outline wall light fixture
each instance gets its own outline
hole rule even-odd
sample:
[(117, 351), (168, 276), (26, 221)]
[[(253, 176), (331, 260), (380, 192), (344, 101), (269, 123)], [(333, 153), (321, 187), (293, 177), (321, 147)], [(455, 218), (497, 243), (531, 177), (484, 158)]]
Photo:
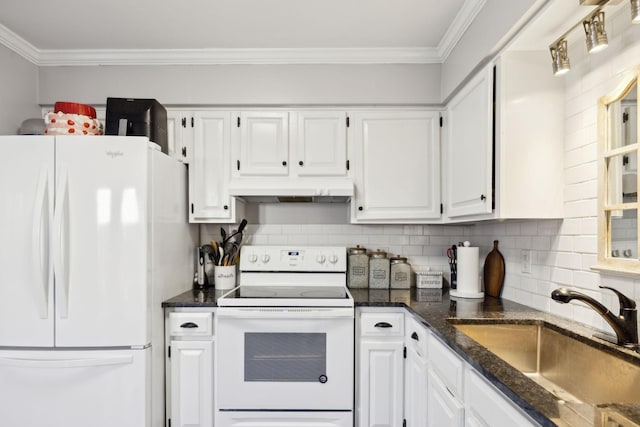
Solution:
[(631, 22), (635, 24), (640, 23), (640, 0), (630, 0), (631, 12)]
[(567, 43), (566, 39), (561, 39), (549, 47), (552, 58), (552, 66), (554, 75), (558, 76), (567, 73), (570, 69), (570, 63), (568, 55), (568, 50)]
[(604, 11), (600, 10), (600, 11), (587, 17), (583, 22), (586, 38), (587, 51), (590, 53), (598, 52), (604, 49), (608, 46), (608, 41), (605, 29), (605, 16)]

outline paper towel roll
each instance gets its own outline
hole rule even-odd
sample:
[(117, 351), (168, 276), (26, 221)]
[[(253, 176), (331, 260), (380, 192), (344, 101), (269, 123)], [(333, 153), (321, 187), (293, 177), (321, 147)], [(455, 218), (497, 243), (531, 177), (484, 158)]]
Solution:
[(451, 289), (451, 295), (466, 298), (482, 298), (484, 294), (481, 289), (479, 263), (479, 247), (463, 247), (457, 247), (457, 289)]

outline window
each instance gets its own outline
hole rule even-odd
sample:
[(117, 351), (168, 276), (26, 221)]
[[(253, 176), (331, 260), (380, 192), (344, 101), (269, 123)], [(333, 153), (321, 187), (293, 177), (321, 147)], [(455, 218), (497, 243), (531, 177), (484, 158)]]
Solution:
[(640, 274), (638, 235), (638, 201), (637, 197), (638, 179), (638, 104), (638, 67), (616, 90), (600, 99), (598, 107), (598, 133), (599, 137), (598, 166), (598, 264), (595, 269), (624, 273)]

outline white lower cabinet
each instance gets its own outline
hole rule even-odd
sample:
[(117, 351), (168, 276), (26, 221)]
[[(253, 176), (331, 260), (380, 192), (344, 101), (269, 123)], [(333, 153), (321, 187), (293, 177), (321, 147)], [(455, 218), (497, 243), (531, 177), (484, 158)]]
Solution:
[(404, 312), (363, 312), (358, 312), (358, 343), (356, 351), (357, 357), (356, 386), (356, 426), (365, 427), (403, 427), (403, 406), (404, 326)]
[(427, 425), (432, 426), (445, 427), (464, 426), (464, 413), (465, 409), (463, 404), (445, 385), (437, 375), (433, 371), (429, 371), (428, 378), (429, 376), (428, 396), (426, 404), (428, 408), (427, 415)]
[(427, 400), (428, 394), (428, 358), (426, 346), (426, 341), (428, 334), (427, 329), (410, 316), (406, 316), (405, 329), (406, 350), (405, 371), (404, 377), (405, 381), (404, 388), (404, 419), (407, 426), (416, 427), (425, 427), (429, 426), (428, 421)]
[(213, 312), (169, 312), (166, 324), (168, 343), (166, 364), (167, 368), (167, 426), (176, 427), (212, 427), (214, 423), (214, 402), (213, 389), (214, 385), (213, 366), (214, 343), (213, 336)]
[(515, 426), (524, 427), (537, 425), (534, 421), (506, 401), (503, 395), (492, 385), (483, 378), (471, 367), (467, 366), (465, 374), (465, 403), (466, 409), (465, 413), (466, 423), (467, 427), (510, 427)]
[[(512, 427), (531, 427), (539, 425), (515, 405), (502, 393), (411, 314), (377, 308), (363, 308), (357, 310), (356, 403), (355, 427)], [(404, 333), (401, 337), (401, 326), (403, 321), (400, 316), (404, 316)]]
[(460, 427), (464, 426), (464, 414), (465, 408), (463, 403), (464, 361), (431, 333), (429, 334), (428, 341), (429, 366), (428, 383), (428, 426), (441, 426)]

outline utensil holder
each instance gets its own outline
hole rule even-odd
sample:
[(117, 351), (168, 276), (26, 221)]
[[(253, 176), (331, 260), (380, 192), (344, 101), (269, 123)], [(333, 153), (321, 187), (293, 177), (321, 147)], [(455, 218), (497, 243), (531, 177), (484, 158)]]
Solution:
[(236, 265), (226, 266), (219, 266), (214, 266), (215, 290), (228, 290), (232, 289), (236, 287)]

